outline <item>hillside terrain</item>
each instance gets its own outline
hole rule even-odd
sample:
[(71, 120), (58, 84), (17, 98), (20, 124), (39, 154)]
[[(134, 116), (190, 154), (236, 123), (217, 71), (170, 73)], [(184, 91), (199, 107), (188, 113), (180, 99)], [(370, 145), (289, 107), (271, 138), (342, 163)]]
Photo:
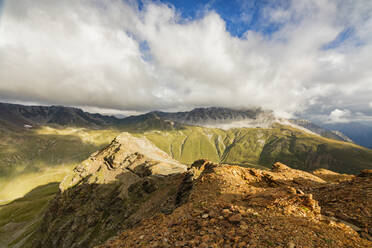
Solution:
[[(0, 117), (3, 121), (0, 126), (0, 204), (8, 202), (23, 195), (35, 187), (51, 182), (58, 182), (71, 172), (71, 169), (84, 160), (92, 153), (110, 143), (113, 138), (123, 131), (147, 138), (173, 158), (185, 164), (190, 164), (197, 159), (205, 158), (217, 163), (228, 163), (257, 168), (266, 168), (276, 161), (282, 161), (296, 168), (310, 171), (319, 168), (325, 168), (344, 173), (357, 173), (362, 169), (371, 167), (372, 151), (350, 143), (341, 142), (334, 139), (324, 138), (316, 133), (324, 130), (304, 121), (298, 121), (296, 125), (288, 121), (277, 121), (271, 112), (258, 109), (246, 110), (232, 110), (224, 108), (216, 108), (196, 109), (192, 111), (175, 113), (153, 112), (147, 114), (119, 119), (101, 116), (103, 122), (97, 122), (98, 115), (93, 115), (74, 108), (56, 107), (37, 107), (7, 104), (2, 104), (1, 108), (6, 109), (6, 115), (2, 110)], [(231, 128), (231, 123), (254, 123), (254, 127)], [(209, 127), (218, 123), (230, 126), (226, 129)], [(67, 122), (49, 121), (63, 118), (71, 120)], [(79, 122), (81, 113), (85, 122)], [(62, 113), (67, 113), (68, 118)]]
[(25, 238), (39, 228), (41, 221), (46, 210), (47, 210), (48, 202), (53, 199), (59, 190), (58, 183), (49, 183), (35, 188), (22, 197), (11, 202), (5, 205), (0, 206), (0, 248), (17, 247), (22, 246)]
[[(281, 163), (275, 163), (271, 169), (258, 169), (199, 160), (187, 167), (178, 162), (141, 135), (137, 134), (122, 133), (107, 146), (94, 153), (74, 169), (72, 174), (64, 179), (59, 186), (60, 191), (56, 192), (53, 184), (40, 187), (24, 197), (0, 208), (0, 241), (12, 247), (108, 247), (297, 247), (371, 247), (372, 220), (372, 170), (364, 170), (356, 176), (336, 173), (322, 168), (311, 173), (293, 169)], [(24, 228), (9, 236), (18, 225)], [(27, 207), (32, 211), (26, 211)]]
[(235, 128), (227, 130), (212, 128), (189, 126), (179, 130), (163, 131), (148, 131), (137, 135), (143, 135), (174, 158), (184, 163), (189, 164), (199, 158), (206, 158), (214, 162), (222, 163), (237, 164), (245, 166), (257, 166), (270, 167), (273, 162), (280, 161), (299, 169), (310, 171), (320, 168), (324, 168), (343, 173), (357, 173), (362, 169), (371, 168), (372, 164), (372, 151), (368, 149), (349, 143), (334, 140), (307, 133), (293, 127), (277, 124), (270, 128)]
[(112, 139), (121, 132), (109, 129), (103, 130), (96, 130), (77, 128), (66, 128), (60, 129), (44, 127), (30, 130), (20, 130), (0, 129), (0, 204), (22, 196), (35, 187), (41, 185), (51, 182), (60, 182), (67, 174), (71, 173), (72, 168), (88, 157), (92, 153), (111, 142)]

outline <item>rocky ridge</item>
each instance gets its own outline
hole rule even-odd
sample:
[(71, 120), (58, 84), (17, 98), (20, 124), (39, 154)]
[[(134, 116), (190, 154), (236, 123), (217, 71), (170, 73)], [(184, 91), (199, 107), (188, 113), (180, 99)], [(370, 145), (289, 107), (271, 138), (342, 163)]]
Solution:
[[(368, 228), (371, 224), (370, 186), (372, 181), (369, 170), (347, 181), (342, 181), (340, 185), (334, 182), (328, 182), (313, 174), (292, 169), (282, 163), (275, 163), (271, 171), (244, 168), (237, 166), (215, 164), (205, 160), (200, 160), (195, 162), (185, 175), (193, 180), (187, 195), (183, 190), (184, 203), (169, 215), (159, 213), (152, 218), (144, 219), (136, 226), (125, 231), (117, 237), (98, 247), (101, 248), (132, 247), (286, 247), (371, 247), (370, 232)], [(350, 208), (356, 212), (353, 216), (360, 220), (359, 226), (350, 223), (351, 219), (344, 219), (349, 213), (342, 210), (344, 199), (346, 192), (342, 192), (342, 188), (356, 193), (353, 203)], [(330, 216), (329, 208), (344, 212), (345, 216), (339, 215)], [(339, 206), (331, 208), (330, 201)], [(323, 194), (329, 191), (329, 195)], [(361, 208), (361, 212), (355, 210)]]
[(123, 133), (112, 141), (110, 145), (93, 154), (80, 165), (75, 168), (72, 176), (66, 178), (60, 185), (61, 192), (50, 202), (39, 229), (30, 237), (25, 247), (64, 247), (68, 248), (81, 247), (90, 247), (103, 242), (125, 227), (130, 227), (143, 218), (149, 217), (156, 212), (168, 212), (175, 208), (174, 192), (183, 179), (181, 173), (186, 171), (187, 167), (174, 160), (155, 146), (145, 138), (138, 138), (127, 133)]
[(152, 175), (164, 176), (183, 172), (188, 168), (173, 159), (163, 151), (158, 148), (144, 137), (138, 138), (133, 136), (127, 132), (123, 132), (112, 141), (111, 144), (101, 150), (94, 153), (74, 169), (75, 174), (71, 177), (67, 177), (61, 182), (60, 186), (61, 192), (77, 184), (83, 183), (94, 184), (106, 184), (114, 181), (125, 175), (125, 179), (129, 186), (140, 178)]

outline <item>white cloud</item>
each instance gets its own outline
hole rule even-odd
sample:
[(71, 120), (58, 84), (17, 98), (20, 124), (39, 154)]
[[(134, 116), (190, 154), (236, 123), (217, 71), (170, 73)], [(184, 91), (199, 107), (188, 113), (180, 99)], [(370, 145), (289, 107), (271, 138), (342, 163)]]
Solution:
[[(12, 1), (8, 0), (5, 4), (0, 26), (0, 99), (36, 102), (139, 111), (151, 110), (155, 108), (176, 110), (201, 106), (220, 105), (234, 107), (260, 106), (282, 112), (292, 113), (310, 108), (325, 111), (334, 110), (329, 117), (341, 120), (346, 116), (338, 116), (345, 109), (352, 111), (370, 111), (370, 97), (372, 93), (372, 56), (372, 17), (372, 1), (359, 1), (357, 5), (350, 1), (294, 1), (288, 10), (269, 9), (265, 12), (273, 21), (282, 23), (282, 28), (269, 39), (254, 31), (248, 31), (243, 38), (235, 38), (227, 31), (225, 22), (217, 13), (210, 11), (197, 20), (184, 20), (171, 6), (149, 3), (140, 12), (135, 4), (115, 0), (98, 2), (93, 0), (39, 1), (24, 0)], [(354, 27), (356, 38), (361, 43), (357, 46), (351, 41), (331, 50), (323, 50), (324, 45), (335, 39), (339, 33), (350, 26)], [(143, 49), (145, 42), (149, 49)]]
[(346, 109), (342, 110), (338, 109), (334, 109), (330, 114), (328, 120), (329, 123), (344, 123), (352, 121), (350, 120), (351, 116), (351, 112), (350, 111)]

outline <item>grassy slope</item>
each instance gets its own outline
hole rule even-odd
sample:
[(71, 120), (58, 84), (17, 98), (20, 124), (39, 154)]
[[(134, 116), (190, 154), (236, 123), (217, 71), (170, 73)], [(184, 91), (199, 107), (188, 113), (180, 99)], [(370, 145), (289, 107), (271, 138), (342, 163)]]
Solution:
[(161, 149), (170, 154), (176, 159), (184, 163), (189, 164), (199, 158), (206, 158), (216, 162), (229, 163), (231, 164), (271, 166), (273, 162), (278, 161), (284, 162), (293, 167), (305, 170), (313, 170), (321, 167), (344, 173), (358, 173), (362, 168), (372, 168), (372, 150), (348, 143), (333, 140), (305, 133), (293, 128), (285, 126), (277, 125), (274, 129), (251, 128), (243, 128), (226, 130), (196, 127), (188, 127), (181, 130), (144, 132), (144, 135)]
[(37, 229), (40, 224), (42, 212), (44, 211), (49, 200), (51, 200), (58, 191), (58, 183), (49, 183), (49, 184), (37, 187), (28, 193), (23, 197), (16, 200), (6, 205), (0, 206), (0, 247), (11, 247), (15, 244), (21, 244), (24, 239), (35, 230)]
[(92, 130), (72, 128), (60, 129), (55, 129), (46, 127), (41, 129), (27, 131), (17, 132), (8, 131), (0, 129), (0, 204), (1, 204), (22, 196), (36, 186), (45, 184), (50, 182), (61, 181), (67, 174), (72, 172), (73, 167), (88, 157), (92, 153), (109, 143), (121, 131), (113, 130)]

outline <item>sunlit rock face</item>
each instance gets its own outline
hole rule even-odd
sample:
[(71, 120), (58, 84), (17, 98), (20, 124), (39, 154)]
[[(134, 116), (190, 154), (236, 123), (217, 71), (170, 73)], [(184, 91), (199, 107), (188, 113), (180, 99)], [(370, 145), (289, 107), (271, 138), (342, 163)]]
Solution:
[(96, 152), (74, 169), (74, 175), (65, 179), (60, 185), (61, 192), (77, 184), (86, 183), (94, 183), (101, 184), (113, 182), (118, 180), (130, 185), (142, 177), (153, 175), (164, 176), (176, 173), (183, 173), (187, 168), (186, 166), (173, 159), (167, 154), (158, 148), (144, 137), (139, 138), (135, 137), (128, 133), (124, 132), (118, 136), (106, 147), (101, 150)]
[(122, 133), (112, 141), (110, 145), (96, 152), (74, 169), (74, 174), (64, 179), (60, 186), (61, 193), (56, 196), (50, 203), (41, 223), (39, 230), (35, 232), (31, 238), (30, 247), (91, 247), (104, 241), (113, 236), (122, 228), (132, 226), (143, 218), (148, 217), (159, 211), (166, 213), (172, 211), (176, 206), (176, 193), (183, 179), (187, 166), (178, 162), (162, 151), (145, 138), (135, 137), (128, 133)]

